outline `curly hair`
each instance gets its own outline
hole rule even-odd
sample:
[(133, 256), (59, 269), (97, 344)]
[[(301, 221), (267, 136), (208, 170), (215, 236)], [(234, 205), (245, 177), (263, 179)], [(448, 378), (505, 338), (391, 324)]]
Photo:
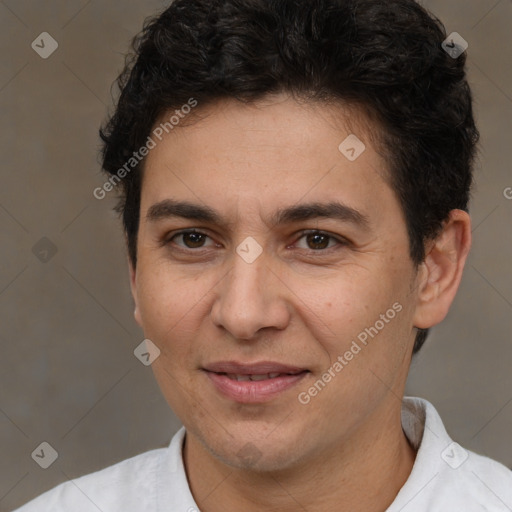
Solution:
[[(467, 211), (472, 179), (472, 171), (479, 135), (473, 117), (471, 92), (465, 74), (465, 53), (454, 59), (441, 47), (446, 35), (443, 23), (413, 0), (205, 0), (176, 0), (159, 15), (147, 20), (141, 33), (133, 39), (131, 52), (117, 81), (120, 93), (115, 111), (100, 132), (103, 143), (103, 171), (114, 176), (144, 143), (160, 116), (189, 102), (192, 96), (203, 107), (225, 97), (249, 103), (273, 93), (286, 92), (309, 101), (341, 102), (361, 108), (377, 122), (379, 142), (389, 168), (389, 179), (403, 210), (409, 238), (411, 259), (418, 266), (425, 258), (425, 241), (435, 238), (453, 208)], [(116, 208), (122, 217), (130, 260), (135, 268), (143, 159), (121, 182), (120, 198)], [(428, 329), (418, 329), (413, 352), (420, 350), (428, 334)]]

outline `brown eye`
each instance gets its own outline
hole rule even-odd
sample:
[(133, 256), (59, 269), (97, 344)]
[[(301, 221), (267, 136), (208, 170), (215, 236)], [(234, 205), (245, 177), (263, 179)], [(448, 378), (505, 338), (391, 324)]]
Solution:
[(196, 248), (201, 247), (203, 246), (205, 242), (206, 236), (198, 233), (187, 233), (182, 235), (183, 236), (183, 240), (186, 246), (190, 248)]
[(342, 239), (339, 239), (327, 233), (321, 232), (305, 232), (301, 236), (296, 243), (296, 246), (301, 249), (316, 251), (320, 251), (332, 248), (338, 245), (341, 246), (346, 245)]
[(201, 248), (207, 246), (206, 243), (209, 239), (208, 235), (198, 232), (191, 231), (187, 232), (182, 232), (177, 234), (172, 237), (170, 241), (182, 248), (189, 249), (196, 249)]
[(306, 236), (307, 242), (309, 248), (315, 250), (324, 249), (329, 246), (330, 237), (326, 235), (320, 234), (310, 234)]

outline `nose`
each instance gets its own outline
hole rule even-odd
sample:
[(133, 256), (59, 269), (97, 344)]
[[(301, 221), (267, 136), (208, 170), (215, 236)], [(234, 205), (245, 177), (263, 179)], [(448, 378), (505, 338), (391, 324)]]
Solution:
[(289, 291), (284, 284), (273, 271), (270, 258), (263, 254), (254, 262), (248, 263), (235, 253), (231, 270), (219, 285), (218, 294), (211, 309), (211, 316), (215, 325), (228, 331), (235, 339), (244, 340), (250, 340), (256, 338), (264, 330), (270, 329), (284, 330), (290, 321), (290, 310), (286, 296)]

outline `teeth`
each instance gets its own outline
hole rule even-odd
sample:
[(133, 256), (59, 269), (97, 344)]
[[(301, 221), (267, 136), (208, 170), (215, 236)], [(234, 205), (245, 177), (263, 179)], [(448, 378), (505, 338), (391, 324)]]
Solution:
[(267, 374), (251, 375), (247, 375), (227, 374), (227, 375), (230, 379), (240, 381), (259, 381), (271, 379), (275, 378), (281, 375), (281, 373), (271, 373)]
[(241, 375), (229, 374), (227, 375), (230, 379), (240, 381), (248, 381), (250, 380), (250, 376), (248, 375)]
[(253, 381), (259, 381), (266, 380), (270, 379), (269, 374), (264, 374), (262, 375), (250, 375), (250, 379)]

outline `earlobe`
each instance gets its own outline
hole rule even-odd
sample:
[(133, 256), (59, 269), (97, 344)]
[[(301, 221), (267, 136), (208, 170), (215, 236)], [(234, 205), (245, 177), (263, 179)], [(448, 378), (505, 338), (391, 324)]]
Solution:
[(134, 310), (134, 317), (137, 323), (142, 327), (140, 312), (138, 302), (137, 286), (136, 279), (136, 270), (133, 265), (129, 258), (128, 263), (130, 280), (130, 284), (131, 292), (135, 305)]
[(414, 319), (414, 327), (426, 329), (440, 323), (446, 316), (455, 296), (461, 281), (464, 267), (471, 244), (471, 222), (468, 213), (461, 210), (452, 210), (449, 217), (443, 225), (442, 230), (436, 239), (431, 241), (427, 246), (425, 259), (418, 274), (417, 303)]

